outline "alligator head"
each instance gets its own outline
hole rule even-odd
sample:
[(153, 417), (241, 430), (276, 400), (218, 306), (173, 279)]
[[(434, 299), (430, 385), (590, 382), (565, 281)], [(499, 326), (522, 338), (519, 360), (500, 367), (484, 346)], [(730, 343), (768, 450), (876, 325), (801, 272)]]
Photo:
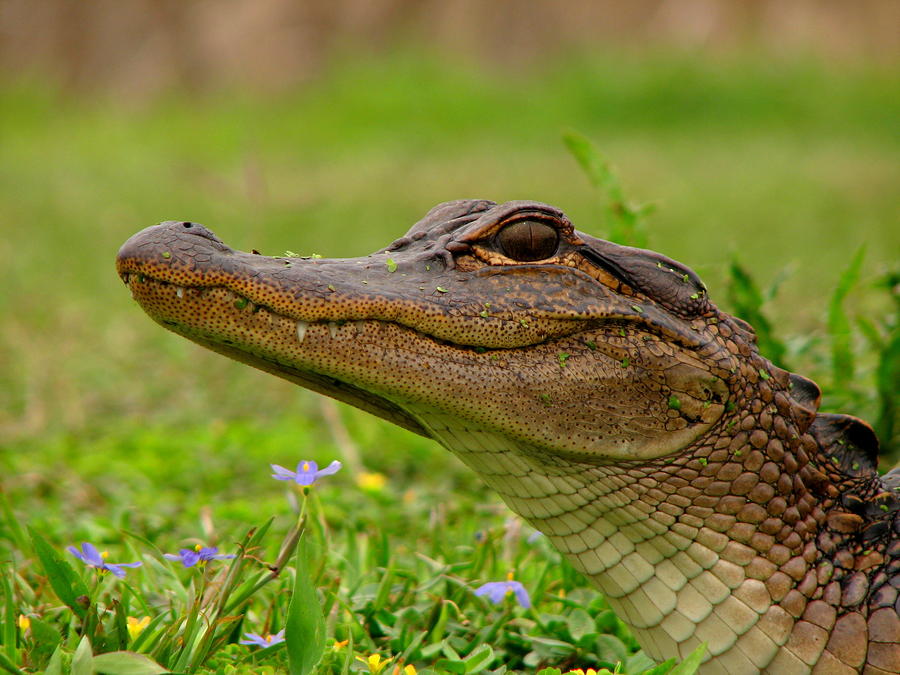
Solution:
[(208, 348), (365, 410), (441, 443), (464, 461), (604, 591), (613, 607), (653, 657), (685, 656), (701, 642), (709, 643), (708, 672), (808, 672), (812, 667), (890, 672), (900, 661), (897, 587), (900, 583), (900, 500), (892, 485), (900, 476), (876, 476), (877, 441), (868, 426), (852, 417), (817, 414), (819, 391), (813, 382), (775, 367), (758, 353), (751, 326), (718, 310), (693, 271), (657, 253), (612, 244), (576, 231), (561, 211), (540, 203), (467, 200), (440, 204), (387, 249), (359, 259), (274, 258), (232, 250), (200, 224), (170, 221), (135, 234), (120, 250), (116, 268), (137, 301), (159, 324)]

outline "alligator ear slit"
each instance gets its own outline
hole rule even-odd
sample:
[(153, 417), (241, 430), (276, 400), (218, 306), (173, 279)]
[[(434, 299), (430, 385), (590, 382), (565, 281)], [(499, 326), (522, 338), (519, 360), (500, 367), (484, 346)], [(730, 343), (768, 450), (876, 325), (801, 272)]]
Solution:
[(817, 384), (813, 381), (801, 375), (794, 373), (790, 373), (790, 395), (793, 400), (802, 407), (812, 412), (818, 411), (821, 399), (821, 392)]

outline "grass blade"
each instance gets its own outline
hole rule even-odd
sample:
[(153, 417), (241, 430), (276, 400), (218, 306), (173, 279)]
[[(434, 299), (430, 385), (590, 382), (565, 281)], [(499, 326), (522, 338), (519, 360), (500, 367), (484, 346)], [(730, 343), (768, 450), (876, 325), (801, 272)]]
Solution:
[(613, 242), (642, 248), (647, 246), (647, 237), (644, 219), (653, 209), (652, 205), (632, 205), (626, 201), (617, 176), (613, 171), (609, 162), (585, 136), (572, 131), (563, 134), (563, 141), (599, 194), (605, 226), (608, 230), (608, 238)]
[(763, 311), (763, 306), (766, 300), (752, 277), (736, 258), (732, 258), (729, 268), (728, 299), (734, 314), (749, 323), (754, 327), (760, 352), (773, 363), (780, 367), (785, 368), (785, 358), (786, 348), (784, 343), (775, 336), (772, 324)]
[(842, 387), (850, 383), (854, 376), (855, 366), (851, 340), (852, 336), (850, 321), (842, 305), (846, 297), (858, 281), (866, 247), (862, 246), (856, 252), (848, 267), (844, 270), (832, 295), (829, 303), (827, 325), (831, 343), (832, 376), (834, 385)]
[(286, 641), (291, 675), (309, 675), (321, 658), (325, 647), (325, 621), (311, 574), (313, 553), (310, 538), (304, 534), (301, 538), (297, 549), (295, 579), (294, 587), (286, 624)]

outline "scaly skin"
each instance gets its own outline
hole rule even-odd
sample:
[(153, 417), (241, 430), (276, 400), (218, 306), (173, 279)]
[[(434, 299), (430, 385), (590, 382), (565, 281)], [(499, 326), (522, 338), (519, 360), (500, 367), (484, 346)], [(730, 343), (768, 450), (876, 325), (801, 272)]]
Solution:
[(360, 408), (439, 442), (462, 459), (599, 587), (653, 658), (684, 657), (702, 642), (709, 643), (707, 673), (896, 673), (900, 667), (900, 494), (900, 470), (880, 478), (875, 471), (877, 440), (867, 424), (849, 416), (818, 414), (819, 390), (813, 382), (775, 367), (758, 353), (752, 328), (715, 308), (694, 272), (657, 253), (619, 246), (578, 233), (559, 210), (539, 203), (460, 201), (441, 204), (386, 250), (361, 259), (270, 258), (231, 250), (201, 225), (170, 221), (135, 234), (120, 250), (116, 268), (137, 301), (154, 320), (199, 344)]

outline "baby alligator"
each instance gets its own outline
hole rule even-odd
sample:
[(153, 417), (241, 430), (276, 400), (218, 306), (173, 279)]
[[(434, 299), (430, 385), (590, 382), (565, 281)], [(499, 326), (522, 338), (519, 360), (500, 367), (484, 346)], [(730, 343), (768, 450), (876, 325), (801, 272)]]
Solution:
[(275, 258), (232, 250), (199, 223), (166, 221), (129, 238), (118, 254), (117, 271), (143, 309), (161, 325), (210, 349), (363, 409), (442, 444), (480, 475), (519, 514), (547, 536), (581, 573), (592, 579), (653, 658), (684, 657), (702, 642), (708, 643), (707, 673), (897, 673), (900, 669), (900, 469), (880, 478), (876, 472), (878, 441), (868, 424), (850, 416), (817, 413), (821, 393), (812, 381), (776, 367), (758, 353), (753, 328), (717, 308), (692, 270), (660, 254), (606, 242), (576, 231), (561, 210), (541, 203), (464, 200), (440, 204), (385, 250), (357, 259)]

